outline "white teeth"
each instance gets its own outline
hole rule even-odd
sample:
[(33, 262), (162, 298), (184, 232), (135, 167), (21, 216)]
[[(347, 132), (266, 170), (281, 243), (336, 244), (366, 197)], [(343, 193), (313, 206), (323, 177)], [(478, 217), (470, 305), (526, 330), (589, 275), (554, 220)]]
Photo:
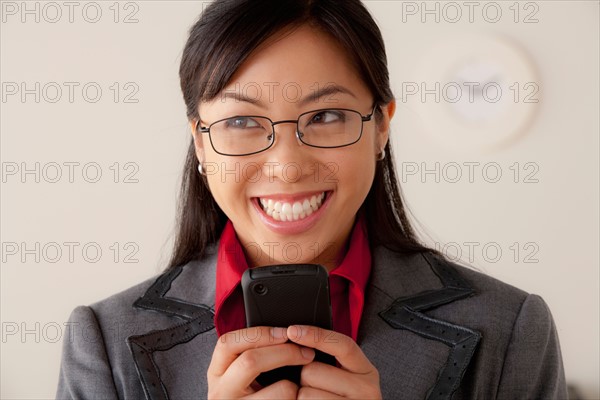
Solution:
[(295, 215), (299, 215), (303, 210), (303, 207), (301, 203), (297, 202), (296, 202), (293, 204), (292, 211)]
[(310, 203), (306, 198), (302, 204), (302, 208), (304, 212), (307, 212), (310, 208)]
[(274, 201), (271, 199), (260, 198), (259, 200), (262, 207), (266, 214), (279, 221), (294, 221), (306, 218), (319, 209), (325, 196), (325, 191), (320, 194), (311, 196), (310, 198), (305, 198), (304, 200), (296, 201), (292, 204), (286, 202)]
[(287, 216), (291, 216), (292, 214), (292, 206), (288, 203), (283, 203), (281, 209), (281, 214), (283, 214)]

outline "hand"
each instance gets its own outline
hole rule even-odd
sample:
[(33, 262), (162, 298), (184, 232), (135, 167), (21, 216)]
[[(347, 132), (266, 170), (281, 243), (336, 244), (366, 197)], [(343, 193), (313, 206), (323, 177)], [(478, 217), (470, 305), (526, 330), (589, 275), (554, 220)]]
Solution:
[(314, 349), (306, 348), (287, 341), (286, 328), (253, 327), (229, 332), (221, 336), (217, 341), (207, 373), (209, 399), (259, 398), (264, 399), (296, 399), (298, 389), (297, 385), (287, 380), (282, 380), (263, 388), (255, 382), (255, 378), (262, 372), (286, 365), (306, 365), (314, 359)]
[(381, 392), (379, 384), (379, 373), (352, 338), (337, 332), (323, 329), (312, 326), (297, 325), (288, 327), (287, 335), (290, 340), (300, 345), (317, 349), (334, 356), (341, 367), (337, 367), (314, 361), (304, 366), (301, 375), (301, 386), (298, 391), (297, 399), (336, 399), (345, 398), (368, 399), (381, 399)]

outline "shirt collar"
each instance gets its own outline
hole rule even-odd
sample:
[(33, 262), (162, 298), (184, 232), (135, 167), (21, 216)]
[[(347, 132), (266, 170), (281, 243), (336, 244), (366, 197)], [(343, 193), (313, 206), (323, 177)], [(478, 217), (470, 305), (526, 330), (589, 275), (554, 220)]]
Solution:
[(221, 236), (219, 244), (217, 263), (216, 278), (215, 309), (215, 314), (218, 314), (220, 307), (236, 288), (241, 281), (242, 275), (248, 266), (243, 249), (238, 239), (231, 221), (227, 221)]
[[(329, 273), (330, 278), (336, 276), (346, 279), (349, 283), (350, 292), (349, 305), (353, 315), (361, 316), (364, 303), (364, 295), (371, 269), (371, 257), (364, 213), (359, 212), (348, 242), (346, 248), (346, 253), (340, 264)], [(219, 314), (226, 300), (232, 296), (240, 284), (242, 275), (248, 266), (244, 251), (238, 239), (232, 221), (227, 221), (220, 238), (218, 251), (216, 275), (215, 308), (215, 324), (219, 334), (225, 333), (226, 325), (235, 326), (230, 324), (220, 324), (224, 317)], [(359, 321), (355, 320), (352, 324), (353, 337), (356, 336)]]
[(365, 219), (363, 214), (359, 213), (357, 220), (351, 233), (345, 256), (339, 265), (329, 272), (329, 276), (339, 276), (344, 278), (357, 287), (361, 292), (364, 295), (366, 285), (370, 274), (371, 258)]

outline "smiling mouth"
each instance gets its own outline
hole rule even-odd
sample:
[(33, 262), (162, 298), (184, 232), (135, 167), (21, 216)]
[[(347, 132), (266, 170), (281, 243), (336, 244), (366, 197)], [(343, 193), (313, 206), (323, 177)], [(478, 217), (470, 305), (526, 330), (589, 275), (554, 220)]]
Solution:
[(306, 218), (318, 210), (322, 205), (327, 197), (328, 192), (324, 191), (319, 194), (308, 196), (303, 199), (299, 199), (293, 202), (277, 201), (267, 198), (258, 198), (260, 206), (267, 215), (277, 221), (296, 221)]

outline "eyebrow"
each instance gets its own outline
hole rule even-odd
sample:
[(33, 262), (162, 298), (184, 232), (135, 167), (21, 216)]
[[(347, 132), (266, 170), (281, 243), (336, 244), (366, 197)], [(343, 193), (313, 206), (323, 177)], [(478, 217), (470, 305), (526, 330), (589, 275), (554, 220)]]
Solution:
[[(331, 96), (340, 93), (347, 94), (355, 98), (357, 98), (352, 91), (340, 85), (332, 84), (328, 84), (323, 87), (311, 91), (311, 93), (297, 102), (301, 107), (309, 103), (316, 101), (325, 96)], [(223, 100), (228, 99), (233, 99), (237, 102), (245, 102), (256, 105), (263, 108), (267, 108), (263, 102), (255, 97), (249, 97), (242, 93), (237, 92), (225, 91), (218, 96)]]

